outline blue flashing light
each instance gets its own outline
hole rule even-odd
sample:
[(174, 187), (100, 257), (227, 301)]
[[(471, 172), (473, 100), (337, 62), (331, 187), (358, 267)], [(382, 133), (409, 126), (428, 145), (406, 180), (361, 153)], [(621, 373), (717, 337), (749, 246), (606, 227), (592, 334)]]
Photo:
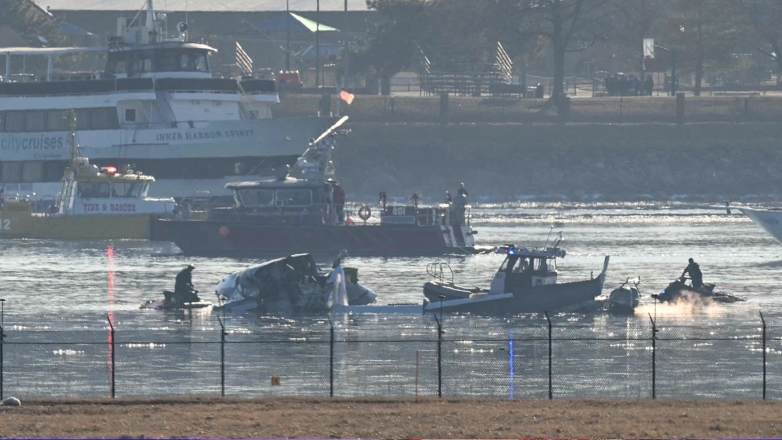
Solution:
[(515, 249), (511, 248), (507, 250), (507, 254), (510, 255), (515, 255)]

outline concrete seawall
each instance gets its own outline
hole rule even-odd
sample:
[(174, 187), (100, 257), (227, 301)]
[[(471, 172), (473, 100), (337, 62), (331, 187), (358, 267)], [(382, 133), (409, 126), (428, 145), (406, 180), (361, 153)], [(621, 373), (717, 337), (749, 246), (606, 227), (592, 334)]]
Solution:
[(528, 195), (544, 198), (565, 196), (570, 200), (599, 198), (606, 200), (670, 199), (685, 194), (692, 198), (714, 201), (757, 197), (762, 200), (775, 200), (782, 191), (782, 124), (772, 123), (727, 124), (723, 123), (677, 125), (667, 124), (642, 124), (622, 125), (600, 124), (463, 124), (457, 125), (415, 124), (351, 123), (352, 134), (341, 139), (336, 157), (339, 177), (353, 200), (376, 198), (379, 191), (386, 190), (390, 197), (408, 197), (414, 192), (420, 192), (425, 200), (439, 200), (446, 190), (455, 191), (461, 181), (465, 182), (471, 195), (492, 200), (515, 200)]

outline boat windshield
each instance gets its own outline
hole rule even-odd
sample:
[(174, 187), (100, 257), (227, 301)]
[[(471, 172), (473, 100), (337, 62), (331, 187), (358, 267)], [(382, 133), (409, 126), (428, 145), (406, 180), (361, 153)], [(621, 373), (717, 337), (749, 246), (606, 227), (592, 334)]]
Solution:
[(266, 189), (250, 189), (246, 190), (241, 190), (237, 192), (239, 198), (242, 206), (249, 208), (269, 207), (274, 205), (274, 190)]
[(110, 192), (110, 187), (109, 183), (101, 182), (99, 183), (86, 182), (78, 184), (78, 196), (84, 198), (109, 198), (111, 193)]
[(276, 206), (310, 206), (312, 203), (312, 189), (281, 189), (276, 191)]
[(129, 198), (137, 198), (141, 197), (144, 186), (144, 182), (130, 182), (116, 183), (112, 184), (112, 197)]

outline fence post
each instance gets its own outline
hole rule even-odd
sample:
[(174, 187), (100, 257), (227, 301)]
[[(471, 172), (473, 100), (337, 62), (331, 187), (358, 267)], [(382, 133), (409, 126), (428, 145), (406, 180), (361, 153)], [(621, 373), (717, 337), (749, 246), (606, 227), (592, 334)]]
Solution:
[(656, 400), (656, 335), (657, 331), (655, 322), (650, 313), (649, 316), (652, 326), (652, 398)]
[(334, 328), (333, 323), (331, 320), (331, 316), (329, 316), (330, 330), (330, 397), (334, 397), (334, 362), (333, 364), (334, 358)]
[(552, 326), (550, 318), (546, 310), (545, 315), (548, 322), (548, 392), (549, 400), (553, 399), (552, 374)]
[(438, 327), (438, 398), (442, 398), (442, 357), (441, 353), (442, 339), (442, 324), (438, 319), (437, 323)]
[(441, 125), (447, 125), (449, 121), (449, 97), (448, 92), (441, 92), (440, 95), (440, 113), (439, 115)]
[(762, 392), (762, 396), (763, 400), (766, 400), (766, 374), (767, 370), (766, 359), (766, 324), (762, 312), (759, 312), (762, 323), (762, 359), (763, 363)]
[(4, 399), (3, 383), (4, 367), (4, 356), (3, 352), (4, 346), (4, 305), (5, 299), (0, 298), (0, 400)]
[(218, 321), (220, 325), (221, 331), (221, 340), (220, 344), (221, 348), (221, 397), (225, 397), (225, 338), (227, 334), (225, 328), (223, 320), (218, 315)]
[(115, 398), (115, 330), (110, 316), (107, 316), (107, 320), (110, 326), (110, 337), (111, 341), (110, 346), (111, 353), (110, 354), (110, 359), (111, 365), (110, 370), (110, 390), (111, 398)]
[(676, 93), (676, 120), (677, 124), (681, 125), (685, 123), (685, 97), (684, 93), (678, 92), (680, 93)]

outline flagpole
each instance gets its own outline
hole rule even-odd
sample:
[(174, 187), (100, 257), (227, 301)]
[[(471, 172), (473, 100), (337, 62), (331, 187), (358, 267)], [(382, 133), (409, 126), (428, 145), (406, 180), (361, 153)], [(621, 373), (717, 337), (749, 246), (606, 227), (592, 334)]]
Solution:
[(316, 0), (316, 73), (315, 89), (319, 88), (320, 65), (319, 50), (319, 28), (320, 14), (319, 16), (320, 10), (320, 0)]
[(289, 0), (286, 0), (286, 72), (290, 71), (290, 19)]

